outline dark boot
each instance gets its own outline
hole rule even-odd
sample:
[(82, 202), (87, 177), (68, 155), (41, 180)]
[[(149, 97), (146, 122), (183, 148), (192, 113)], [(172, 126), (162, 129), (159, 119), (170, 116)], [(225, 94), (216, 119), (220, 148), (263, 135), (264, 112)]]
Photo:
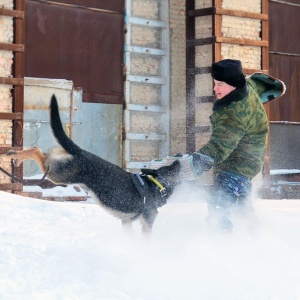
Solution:
[(247, 199), (251, 193), (251, 180), (241, 175), (230, 172), (224, 171), (217, 176), (214, 183), (213, 190), (211, 197), (208, 201), (208, 211), (207, 224), (211, 227), (216, 227), (224, 231), (230, 231), (234, 228), (230, 219), (230, 213), (233, 207), (239, 206), (246, 208), (247, 203)]

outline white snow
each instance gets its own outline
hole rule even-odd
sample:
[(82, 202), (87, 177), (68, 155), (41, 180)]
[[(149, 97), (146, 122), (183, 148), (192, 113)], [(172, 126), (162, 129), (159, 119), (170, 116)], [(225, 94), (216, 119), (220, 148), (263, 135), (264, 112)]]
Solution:
[(45, 197), (49, 196), (56, 197), (62, 197), (66, 196), (73, 197), (85, 197), (89, 194), (88, 193), (78, 185), (69, 185), (65, 187), (61, 186), (56, 186), (50, 189), (44, 189), (38, 186), (24, 186), (23, 189), (24, 192), (38, 192), (42, 193), (42, 196)]
[(0, 299), (85, 300), (217, 300), (295, 300), (300, 299), (300, 200), (255, 200), (254, 204), (257, 220), (250, 225), (247, 218), (234, 219), (234, 232), (230, 234), (210, 233), (205, 226), (206, 206), (204, 202), (184, 202), (184, 198), (171, 198), (168, 204), (161, 208), (150, 239), (142, 236), (139, 223), (135, 223), (132, 233), (124, 232), (119, 221), (94, 204), (43, 201), (0, 192)]
[[(38, 192), (42, 193), (42, 196), (45, 197), (51, 196), (58, 197), (70, 196), (79, 197), (83, 197), (87, 196), (87, 192), (83, 189), (77, 184), (73, 184), (75, 185), (69, 185), (65, 187), (61, 186), (57, 186), (50, 189), (44, 189), (38, 186), (23, 186), (23, 191), (26, 192)], [(44, 175), (45, 174), (38, 174), (33, 176), (27, 177), (25, 177), (25, 179), (38, 180), (42, 179)]]

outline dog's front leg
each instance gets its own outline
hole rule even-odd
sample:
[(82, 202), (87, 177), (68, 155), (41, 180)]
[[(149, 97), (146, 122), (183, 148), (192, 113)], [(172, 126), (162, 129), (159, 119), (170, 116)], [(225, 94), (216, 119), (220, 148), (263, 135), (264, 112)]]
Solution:
[(151, 233), (153, 224), (158, 213), (157, 209), (153, 207), (146, 207), (143, 212), (140, 218), (141, 218), (142, 226), (142, 232), (145, 234), (149, 234)]
[(132, 232), (132, 220), (128, 219), (124, 220), (122, 220), (122, 226), (125, 232)]
[(18, 166), (26, 160), (32, 160), (36, 161), (43, 173), (44, 172), (45, 174), (47, 167), (46, 169), (45, 163), (46, 157), (39, 148), (35, 147), (33, 148), (27, 149), (19, 151), (12, 150), (7, 153), (7, 157), (8, 156), (14, 160), (14, 165)]

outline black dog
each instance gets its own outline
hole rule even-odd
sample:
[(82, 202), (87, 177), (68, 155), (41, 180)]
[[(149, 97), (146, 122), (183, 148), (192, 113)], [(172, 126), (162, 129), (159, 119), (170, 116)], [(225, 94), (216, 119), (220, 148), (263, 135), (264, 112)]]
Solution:
[(20, 151), (11, 151), (6, 154), (13, 158), (15, 164), (20, 165), (25, 159), (32, 159), (36, 161), (43, 172), (47, 174), (48, 179), (57, 184), (82, 184), (87, 190), (91, 192), (96, 201), (103, 207), (111, 213), (121, 219), (123, 225), (130, 225), (132, 221), (139, 218), (142, 222), (142, 228), (144, 232), (150, 232), (157, 214), (157, 208), (166, 203), (166, 199), (171, 195), (177, 183), (176, 181), (180, 166), (180, 162), (176, 161), (170, 166), (164, 167), (157, 170), (142, 169), (142, 175), (130, 173), (115, 165), (97, 156), (82, 149), (73, 142), (64, 132), (59, 114), (59, 110), (56, 98), (53, 94), (51, 101), (50, 108), (50, 120), (53, 133), (57, 141), (61, 147), (51, 149), (45, 154), (37, 147)]

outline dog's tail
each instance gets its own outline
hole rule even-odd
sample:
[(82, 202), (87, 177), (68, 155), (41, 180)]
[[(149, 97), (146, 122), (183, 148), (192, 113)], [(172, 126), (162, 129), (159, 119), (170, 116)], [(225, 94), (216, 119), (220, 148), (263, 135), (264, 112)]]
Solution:
[(59, 112), (58, 104), (55, 95), (53, 95), (51, 99), (50, 108), (50, 122), (51, 126), (54, 136), (59, 144), (63, 147), (65, 151), (72, 155), (76, 155), (77, 154), (81, 151), (80, 147), (75, 144), (66, 134), (63, 128)]

